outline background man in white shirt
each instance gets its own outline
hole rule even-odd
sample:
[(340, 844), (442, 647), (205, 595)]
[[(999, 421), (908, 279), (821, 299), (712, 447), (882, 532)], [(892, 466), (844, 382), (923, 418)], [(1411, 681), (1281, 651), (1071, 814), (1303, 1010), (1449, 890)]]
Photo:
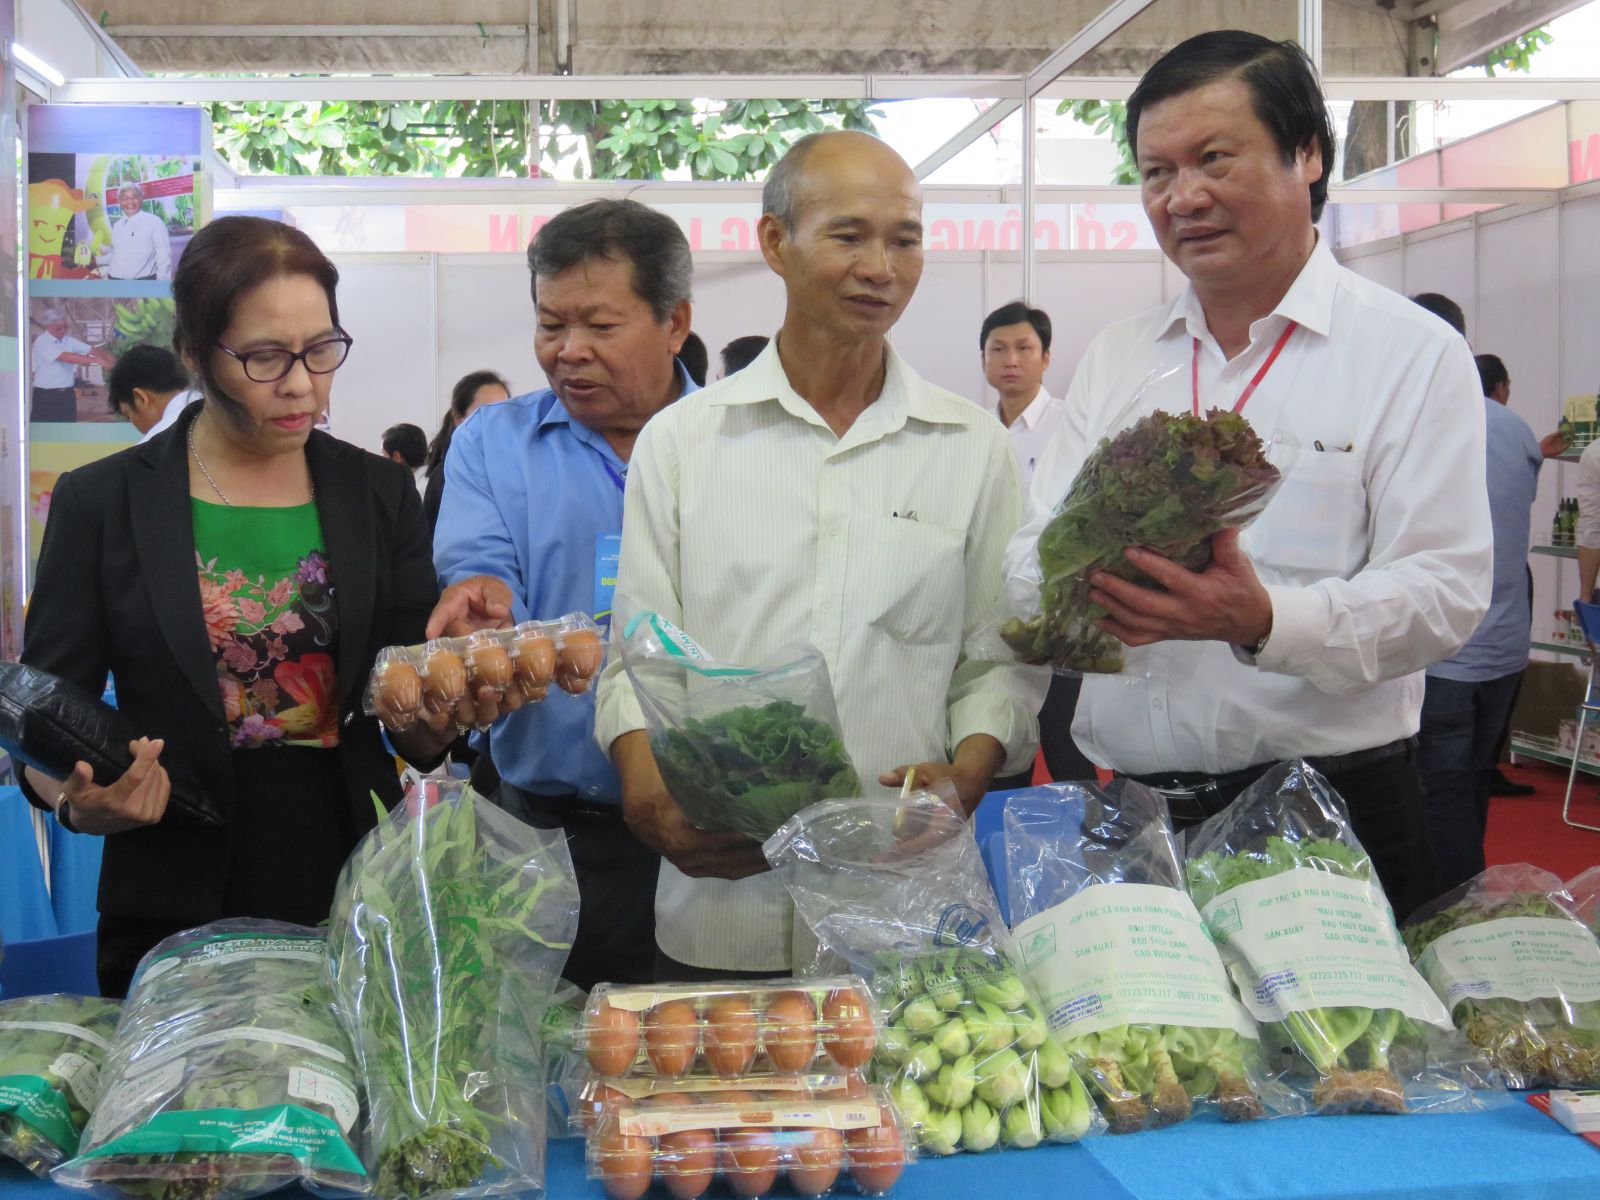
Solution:
[[(986, 381), (997, 393), (996, 403), (989, 409), (1007, 429), (1025, 494), (1029, 488), (1037, 461), (1053, 439), (1060, 422), (1062, 402), (1043, 387), (1043, 376), (1050, 363), (1052, 324), (1048, 313), (1018, 300), (992, 311), (980, 326), (980, 357)], [(1041, 747), (1050, 777), (1059, 781), (1095, 779), (1094, 767), (1072, 740), (1071, 729), (1082, 680), (1061, 673), (1052, 677), (1046, 701), (1039, 714)], [(996, 790), (1030, 786), (1031, 765), (1019, 774), (995, 780)]]
[(172, 424), (190, 400), (199, 398), (199, 392), (191, 390), (191, 376), (175, 354), (165, 347), (147, 344), (133, 347), (120, 356), (108, 379), (108, 397), (112, 411), (126, 418), (141, 435), (141, 441), (146, 441)]
[(1159, 310), (1114, 324), (1091, 344), (1069, 390), (1061, 434), (1034, 476), (1028, 527), (1014, 540), (1007, 568), (1020, 579), (1050, 510), (1099, 439), (1130, 423), (1130, 401), (1143, 390), (1142, 408), (1184, 412), (1242, 408), (1286, 478), (1250, 529), (1217, 534), (1210, 566), (1195, 573), (1134, 547), (1127, 558), (1162, 587), (1148, 588), (1098, 574), (1092, 598), (1108, 612), (1100, 627), (1130, 647), (1125, 677), (1087, 676), (1074, 728), (1077, 741), (1097, 762), (1164, 787), (1179, 823), (1214, 814), (1274, 761), (1308, 756), (1338, 789), (1399, 917), (1434, 895), (1434, 870), (1414, 749), (1427, 666), (1455, 652), (1483, 618), (1490, 597), (1492, 545), (1485, 480), (1484, 418), (1470, 351), (1455, 331), (1403, 298), (1339, 266), (1315, 231), (1333, 155), (1332, 129), (1313, 70), (1298, 46), (1223, 30), (1185, 41), (1153, 65), (1130, 98), (1127, 129), (1141, 175), (1142, 201), (1164, 251), (1190, 281), (1184, 294)]
[[(1020, 517), (1021, 497), (1005, 431), (968, 400), (923, 382), (889, 347), (886, 335), (910, 301), (923, 267), (920, 187), (904, 161), (884, 144), (858, 132), (811, 135), (797, 143), (767, 178), (759, 236), (766, 261), (784, 281), (788, 306), (778, 338), (747, 368), (659, 413), (639, 435), (625, 498), (617, 614), (655, 610), (723, 661), (758, 665), (787, 645), (809, 640), (826, 658), (848, 752), (866, 789), (891, 795), (913, 764), (923, 785), (947, 781), (970, 812), (1000, 769), (1018, 770), (1033, 757), (1043, 672), (963, 657), (965, 639), (1001, 613), (1003, 550)], [(595, 736), (619, 766), (627, 824), (666, 858), (657, 894), (658, 971), (665, 977), (788, 972), (808, 956), (787, 897), (752, 840), (694, 830), (664, 786), (629, 679), (614, 656), (600, 682)]]
[(64, 308), (50, 307), (39, 317), (44, 330), (34, 339), (31, 352), (32, 390), (29, 418), (32, 422), (77, 422), (76, 371), (78, 366), (98, 365), (109, 370), (115, 361), (110, 354), (69, 335), (70, 321)]
[(383, 432), (380, 445), (385, 456), (405, 466), (412, 471), (420, 493), (425, 490), (426, 482), (421, 471), (427, 456), (427, 439), (423, 429), (411, 423), (401, 423), (390, 427)]
[(164, 220), (155, 213), (143, 210), (143, 190), (133, 183), (119, 189), (118, 197), (122, 216), (112, 223), (111, 247), (105, 262), (104, 273), (109, 279), (144, 280), (168, 279), (172, 278), (171, 237)]

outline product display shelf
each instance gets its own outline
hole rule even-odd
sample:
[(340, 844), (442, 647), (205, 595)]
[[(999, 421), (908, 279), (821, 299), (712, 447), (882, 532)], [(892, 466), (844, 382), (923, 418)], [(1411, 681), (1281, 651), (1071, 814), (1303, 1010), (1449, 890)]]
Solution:
[(1576, 546), (1558, 546), (1541, 544), (1530, 546), (1530, 554), (1575, 559), (1577, 555)]
[[(1513, 732), (1510, 745), (1511, 753), (1515, 756), (1533, 759), (1566, 768), (1570, 768), (1572, 761), (1571, 753), (1546, 744), (1541, 741), (1534, 741)], [(1600, 761), (1583, 757), (1577, 764), (1581, 773), (1600, 776)]]
[(1578, 657), (1587, 658), (1590, 652), (1586, 645), (1569, 642), (1541, 641), (1534, 641), (1530, 643), (1530, 650)]

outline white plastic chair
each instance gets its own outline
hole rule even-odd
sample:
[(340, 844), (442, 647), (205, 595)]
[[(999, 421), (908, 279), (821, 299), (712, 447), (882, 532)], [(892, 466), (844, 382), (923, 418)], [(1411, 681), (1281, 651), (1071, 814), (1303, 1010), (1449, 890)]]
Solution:
[(1570, 811), (1583, 745), (1585, 727), (1591, 714), (1600, 714), (1600, 669), (1600, 605), (1575, 600), (1574, 610), (1590, 649), (1590, 669), (1585, 698), (1580, 706), (1572, 759), (1562, 810), (1562, 820), (1571, 827), (1600, 832), (1600, 826), (1573, 820)]

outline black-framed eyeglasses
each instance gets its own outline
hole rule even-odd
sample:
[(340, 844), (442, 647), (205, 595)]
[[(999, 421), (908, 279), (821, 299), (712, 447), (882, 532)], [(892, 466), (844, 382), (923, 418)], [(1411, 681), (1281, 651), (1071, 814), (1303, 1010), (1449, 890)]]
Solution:
[(338, 369), (346, 359), (354, 340), (349, 335), (342, 333), (335, 337), (315, 343), (297, 353), (282, 349), (265, 349), (240, 353), (220, 343), (216, 343), (216, 348), (236, 359), (241, 365), (247, 377), (255, 382), (266, 383), (279, 381), (289, 373), (297, 361), (302, 362), (310, 374), (328, 374)]

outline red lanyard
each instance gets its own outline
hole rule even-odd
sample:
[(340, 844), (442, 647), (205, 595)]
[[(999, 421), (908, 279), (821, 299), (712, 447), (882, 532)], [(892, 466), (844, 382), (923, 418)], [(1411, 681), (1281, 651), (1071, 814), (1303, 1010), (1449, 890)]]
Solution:
[[(1236, 414), (1242, 410), (1275, 362), (1297, 328), (1297, 323), (1291, 320), (1274, 345), (1265, 361), (1241, 393), (1233, 409)], [(1200, 417), (1199, 370), (1201, 345), (1198, 338), (1193, 338), (1192, 380), (1193, 414)]]

